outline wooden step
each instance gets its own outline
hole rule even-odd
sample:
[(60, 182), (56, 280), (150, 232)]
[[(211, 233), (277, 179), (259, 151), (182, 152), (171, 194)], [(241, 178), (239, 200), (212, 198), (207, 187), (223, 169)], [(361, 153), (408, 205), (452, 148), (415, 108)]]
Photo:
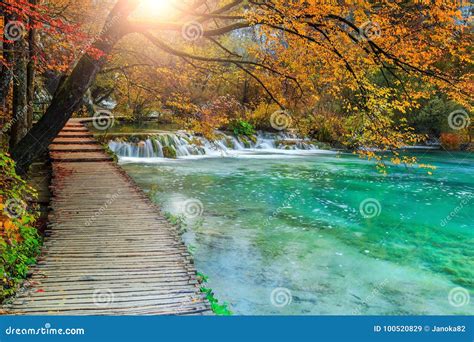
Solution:
[(92, 152), (51, 152), (50, 157), (53, 162), (94, 162), (107, 161), (111, 161), (114, 159), (103, 152)]
[(89, 132), (66, 132), (62, 131), (58, 134), (57, 138), (92, 138), (93, 136), (94, 135)]
[(52, 152), (101, 152), (103, 151), (103, 147), (98, 144), (62, 144), (64, 145), (58, 144), (53, 144), (49, 146), (49, 150)]
[(63, 127), (68, 128), (84, 128), (85, 126), (84, 124), (80, 123), (68, 123)]
[(69, 138), (57, 138), (53, 140), (52, 144), (55, 145), (59, 145), (70, 144), (74, 145), (85, 144), (98, 144), (98, 143), (95, 139), (87, 138), (73, 138), (67, 137)]
[(90, 131), (85, 127), (67, 127), (67, 126), (61, 130), (61, 133), (66, 132), (83, 132), (87, 133)]

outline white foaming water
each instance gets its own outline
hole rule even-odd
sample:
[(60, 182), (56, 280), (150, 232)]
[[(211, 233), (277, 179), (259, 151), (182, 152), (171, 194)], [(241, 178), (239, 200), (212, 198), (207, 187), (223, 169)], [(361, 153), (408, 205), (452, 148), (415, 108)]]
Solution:
[(186, 132), (178, 131), (179, 132), (160, 133), (149, 137), (145, 140), (134, 142), (115, 140), (109, 142), (109, 148), (124, 160), (137, 160), (153, 162), (165, 158), (166, 153), (165, 148), (169, 151), (175, 151), (178, 158), (226, 157), (231, 157), (240, 156), (251, 157), (257, 154), (296, 155), (319, 153), (321, 152), (330, 153), (330, 151), (324, 150), (320, 150), (314, 143), (307, 139), (302, 139), (293, 134), (273, 133), (260, 132), (252, 139), (245, 137), (237, 137), (219, 132), (218, 139), (211, 141), (203, 137), (196, 136)]

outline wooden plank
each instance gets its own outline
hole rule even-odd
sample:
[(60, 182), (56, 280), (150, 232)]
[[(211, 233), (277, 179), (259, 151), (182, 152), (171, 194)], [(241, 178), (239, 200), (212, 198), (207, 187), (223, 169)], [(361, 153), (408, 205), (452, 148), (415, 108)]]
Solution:
[(93, 134), (86, 130), (84, 131), (72, 131), (72, 132), (62, 130), (57, 136), (57, 138), (93, 138), (94, 136)]
[(98, 144), (96, 140), (89, 138), (57, 138), (53, 140), (53, 144)]
[(51, 152), (50, 157), (53, 162), (88, 162), (95, 161), (93, 162), (108, 161), (112, 161), (113, 158), (102, 152), (94, 152), (90, 151), (82, 152), (77, 152)]
[(85, 132), (90, 134), (89, 130), (86, 127), (82, 126), (65, 126), (65, 127), (62, 131), (62, 133), (77, 132)]
[(101, 152), (104, 150), (103, 149), (100, 145), (96, 144), (89, 145), (85, 144), (73, 145), (75, 144), (69, 144), (59, 145), (53, 144), (49, 146), (49, 150), (52, 152)]

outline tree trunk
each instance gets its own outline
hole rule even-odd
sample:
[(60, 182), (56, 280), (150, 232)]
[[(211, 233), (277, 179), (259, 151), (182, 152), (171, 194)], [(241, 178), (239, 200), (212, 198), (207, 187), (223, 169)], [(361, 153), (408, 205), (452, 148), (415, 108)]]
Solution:
[(12, 157), (16, 162), (16, 169), (19, 174), (25, 174), (35, 158), (47, 151), (49, 145), (59, 133), (75, 111), (79, 108), (82, 103), (83, 97), (87, 90), (91, 85), (97, 74), (105, 64), (107, 57), (116, 43), (127, 33), (127, 28), (126, 21), (131, 12), (138, 6), (138, 1), (132, 0), (119, 0), (109, 15), (101, 34), (92, 46), (96, 49), (102, 51), (105, 55), (98, 59), (90, 57), (86, 52), (81, 58), (67, 79), (59, 88), (46, 112), (43, 116), (33, 127), (30, 131), (11, 152)]
[(13, 115), (12, 124), (10, 132), (10, 149), (14, 148), (18, 143), (28, 132), (28, 118), (27, 114), (28, 110), (27, 93), (28, 92), (27, 85), (27, 45), (25, 39), (21, 39), (15, 43), (15, 59), (13, 71), (14, 76), (13, 81)]
[[(34, 108), (33, 106), (35, 94), (35, 85), (36, 63), (37, 39), (37, 31), (34, 27), (34, 21), (30, 19), (30, 25), (31, 27), (29, 31), (28, 42), (28, 57), (29, 59), (27, 69), (27, 104), (28, 102), (27, 124), (28, 130), (31, 129), (33, 121)], [(38, 5), (38, 0), (29, 0), (30, 4), (34, 5)]]
[[(0, 64), (0, 105), (5, 109), (5, 101), (9, 91), (11, 82), (13, 75), (12, 64), (13, 66), (13, 54), (12, 43), (6, 43), (7, 39), (4, 32), (3, 37), (3, 42), (1, 45), (3, 52), (3, 59), (5, 64)], [(12, 20), (11, 15), (5, 13), (1, 13), (5, 24)]]
[(249, 103), (249, 80), (246, 78), (244, 82), (243, 89), (241, 105), (245, 105)]
[(93, 100), (90, 89), (88, 89), (85, 94), (83, 100), (83, 105), (86, 109), (90, 116), (94, 115), (95, 111), (94, 101)]

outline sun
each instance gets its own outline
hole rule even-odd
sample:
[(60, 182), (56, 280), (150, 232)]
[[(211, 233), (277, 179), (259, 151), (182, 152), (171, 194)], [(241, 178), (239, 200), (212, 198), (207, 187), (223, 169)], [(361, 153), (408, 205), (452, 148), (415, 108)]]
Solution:
[(140, 17), (155, 18), (159, 17), (160, 18), (165, 18), (174, 14), (175, 14), (175, 7), (173, 6), (174, 0), (141, 0), (138, 8), (137, 9), (135, 14)]
[(170, 0), (142, 0), (140, 6), (140, 7), (144, 7), (146, 9), (154, 11), (163, 11), (172, 9), (171, 2)]

